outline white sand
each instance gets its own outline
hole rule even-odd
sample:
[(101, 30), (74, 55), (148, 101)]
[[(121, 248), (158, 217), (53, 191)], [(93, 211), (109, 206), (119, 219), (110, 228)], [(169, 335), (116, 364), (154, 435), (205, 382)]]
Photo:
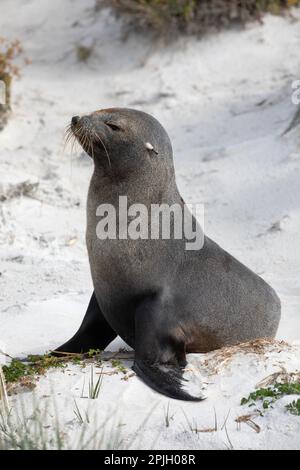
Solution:
[[(63, 133), (72, 115), (110, 106), (135, 107), (154, 114), (168, 130), (173, 142), (177, 179), (182, 194), (187, 202), (204, 202), (206, 209), (206, 232), (226, 249), (272, 284), (282, 299), (283, 311), (278, 338), (294, 342), (300, 341), (300, 251), (299, 247), (300, 215), (299, 172), (300, 168), (299, 129), (284, 138), (280, 135), (288, 124), (295, 108), (291, 101), (291, 82), (300, 78), (299, 53), (299, 12), (294, 12), (295, 20), (267, 16), (263, 25), (250, 25), (242, 32), (228, 31), (198, 41), (193, 38), (184, 38), (169, 46), (151, 45), (147, 37), (125, 36), (121, 24), (106, 11), (94, 13), (92, 0), (51, 0), (2, 0), (0, 8), (0, 31), (3, 36), (20, 39), (32, 64), (23, 71), (22, 78), (13, 85), (13, 115), (8, 125), (0, 135), (1, 165), (0, 193), (7, 192), (8, 187), (28, 180), (40, 183), (33, 197), (19, 197), (0, 204), (0, 253), (1, 267), (0, 340), (7, 353), (14, 355), (45, 352), (69, 338), (79, 325), (91, 294), (92, 288), (84, 240), (86, 192), (92, 168), (90, 160), (78, 151), (71, 158), (69, 149), (63, 154)], [(224, 448), (230, 445), (222, 425), (230, 409), (227, 425), (229, 438), (235, 448), (299, 448), (300, 419), (285, 412), (283, 398), (263, 417), (255, 419), (262, 429), (259, 435), (244, 423), (238, 431), (234, 419), (249, 410), (239, 406), (240, 398), (249, 394), (260, 380), (283, 365), (290, 372), (300, 368), (299, 347), (267, 353), (265, 358), (238, 354), (231, 364), (209, 378), (205, 402), (195, 405), (170, 400), (170, 412), (175, 416), (167, 429), (164, 423), (164, 409), (169, 401), (151, 391), (134, 377), (124, 382), (121, 374), (105, 376), (99, 399), (94, 401), (80, 398), (84, 372), (74, 365), (70, 373), (55, 371), (42, 378), (35, 392), (42, 407), (51, 381), (62, 426), (74, 445), (80, 426), (75, 420), (73, 395), (81, 408), (90, 406), (92, 415), (102, 417), (117, 407), (125, 445), (173, 449)], [(78, 63), (75, 48), (81, 44), (94, 44), (94, 51), (87, 64)], [(211, 428), (214, 423), (214, 407), (218, 418), (218, 432), (195, 434), (189, 430), (183, 411), (198, 428)], [(158, 405), (135, 442), (130, 444), (130, 439), (154, 403)], [(202, 364), (203, 356), (191, 357), (205, 378), (207, 371)], [(31, 393), (23, 395), (28, 407), (32, 399)], [(118, 340), (112, 349), (117, 349), (122, 343)]]

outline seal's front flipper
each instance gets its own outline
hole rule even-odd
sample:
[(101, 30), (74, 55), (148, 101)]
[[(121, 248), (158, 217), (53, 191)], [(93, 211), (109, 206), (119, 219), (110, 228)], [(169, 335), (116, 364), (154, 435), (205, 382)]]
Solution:
[(135, 360), (133, 369), (136, 373), (145, 383), (158, 392), (171, 398), (190, 401), (201, 401), (204, 397), (191, 395), (185, 388), (188, 389), (188, 381), (184, 379), (184, 369), (186, 365), (185, 346), (183, 335), (180, 330), (172, 325), (171, 305), (161, 301), (158, 297), (154, 296), (143, 301), (139, 306), (136, 312), (135, 319)]
[(109, 343), (115, 339), (117, 335), (107, 322), (105, 319), (96, 299), (95, 293), (93, 293), (87, 309), (87, 311), (80, 327), (76, 334), (67, 342), (54, 351), (60, 352), (73, 353), (83, 353), (87, 352), (91, 349), (96, 349), (103, 350), (107, 347)]

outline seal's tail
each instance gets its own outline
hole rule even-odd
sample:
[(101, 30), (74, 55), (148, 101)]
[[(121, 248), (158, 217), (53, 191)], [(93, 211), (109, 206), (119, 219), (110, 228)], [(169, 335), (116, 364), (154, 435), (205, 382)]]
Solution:
[(190, 401), (201, 401), (206, 399), (200, 396), (194, 396), (184, 390), (184, 385), (188, 385), (188, 381), (183, 376), (183, 370), (184, 369), (167, 364), (151, 364), (136, 358), (133, 368), (137, 375), (149, 386), (160, 393), (171, 398), (176, 399)]

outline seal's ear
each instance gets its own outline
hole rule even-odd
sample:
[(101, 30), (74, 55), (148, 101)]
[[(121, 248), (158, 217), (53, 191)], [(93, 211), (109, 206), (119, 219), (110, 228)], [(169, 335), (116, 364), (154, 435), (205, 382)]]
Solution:
[(156, 151), (151, 143), (147, 142), (146, 144), (145, 142), (145, 146), (147, 150), (152, 151), (157, 155), (158, 155), (158, 152)]

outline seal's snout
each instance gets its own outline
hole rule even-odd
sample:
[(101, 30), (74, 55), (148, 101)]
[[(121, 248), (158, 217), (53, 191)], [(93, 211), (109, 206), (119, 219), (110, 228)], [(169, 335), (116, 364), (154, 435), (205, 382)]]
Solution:
[(71, 127), (73, 131), (77, 131), (79, 127), (86, 132), (89, 132), (91, 129), (91, 120), (90, 116), (78, 116), (76, 115), (71, 118)]
[(80, 116), (73, 116), (71, 120), (72, 125), (77, 125), (80, 119)]

